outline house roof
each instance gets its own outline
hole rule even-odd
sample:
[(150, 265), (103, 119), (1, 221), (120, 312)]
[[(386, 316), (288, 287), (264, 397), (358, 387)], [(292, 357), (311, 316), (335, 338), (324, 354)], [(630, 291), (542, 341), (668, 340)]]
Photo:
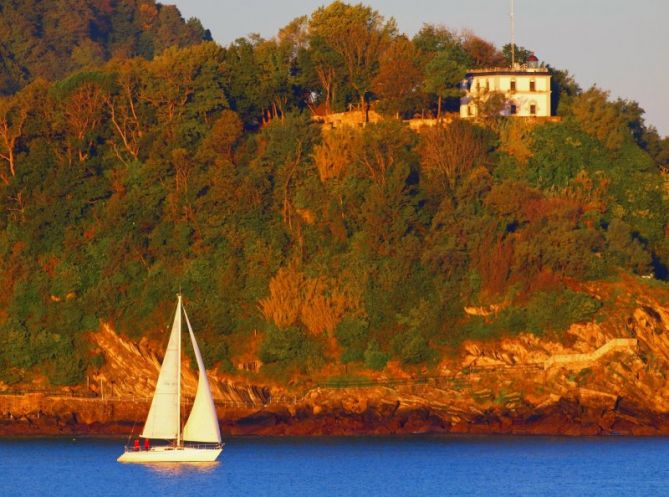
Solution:
[(504, 68), (493, 68), (477, 69), (467, 70), (466, 77), (494, 75), (512, 75), (519, 76), (534, 75), (545, 76), (550, 74), (547, 68), (529, 68), (525, 67), (519, 68), (513, 68), (508, 67)]

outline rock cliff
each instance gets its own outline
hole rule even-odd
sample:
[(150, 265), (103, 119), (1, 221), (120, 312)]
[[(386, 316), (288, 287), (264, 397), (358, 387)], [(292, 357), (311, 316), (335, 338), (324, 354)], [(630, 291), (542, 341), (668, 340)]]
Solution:
[[(557, 434), (572, 435), (625, 434), (669, 434), (669, 294), (666, 287), (627, 277), (621, 282), (591, 284), (588, 291), (609, 303), (607, 317), (599, 322), (573, 324), (561, 341), (526, 334), (494, 341), (464, 343), (457, 355), (443, 359), (437, 369), (427, 374), (402, 372), (361, 381), (283, 385), (253, 373), (228, 374), (212, 373), (210, 377), (224, 434), (311, 435), (376, 434), (427, 432)], [(107, 325), (91, 337), (105, 357), (105, 365), (91, 377), (88, 385), (66, 391), (14, 394), (6, 387), (0, 398), (0, 435), (58, 434), (73, 433), (104, 434), (138, 433), (147, 411), (160, 363), (158, 345), (143, 339), (138, 344), (118, 335)], [(185, 396), (189, 399), (194, 393), (196, 376), (184, 360)]]

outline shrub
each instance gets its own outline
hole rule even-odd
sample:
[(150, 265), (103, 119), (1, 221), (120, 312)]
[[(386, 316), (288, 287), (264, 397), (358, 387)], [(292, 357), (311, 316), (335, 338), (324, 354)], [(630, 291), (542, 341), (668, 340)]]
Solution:
[(433, 355), (433, 351), (431, 350), (425, 337), (418, 330), (412, 330), (408, 332), (396, 335), (392, 342), (393, 351), (399, 358), (403, 364), (416, 364), (424, 362), (429, 359)]
[(265, 338), (260, 347), (259, 356), (264, 363), (281, 363), (286, 366), (295, 365), (304, 370), (315, 368), (323, 364), (324, 361), (322, 347), (320, 343), (311, 338), (301, 328), (289, 328), (282, 331), (272, 326), (267, 332)]
[(565, 331), (571, 324), (591, 320), (601, 307), (602, 303), (584, 293), (566, 289), (552, 291), (538, 292), (533, 294), (525, 307), (509, 306), (499, 313), (494, 320), (489, 321), (481, 317), (476, 316), (469, 319), (454, 337), (453, 343), (456, 344), (465, 339), (483, 340), (497, 338), (506, 334), (516, 334), (524, 332), (530, 332), (537, 335), (543, 335), (546, 331), (560, 332)]
[(97, 354), (93, 356), (92, 356), (90, 360), (90, 364), (96, 369), (98, 370), (102, 368), (106, 362), (106, 360), (103, 354)]
[(386, 353), (381, 350), (379, 345), (376, 340), (371, 340), (366, 349), (364, 355), (365, 364), (368, 368), (379, 371), (385, 368), (390, 355)]
[(61, 354), (55, 356), (52, 360), (48, 362), (48, 373), (50, 382), (54, 385), (75, 385), (81, 383), (85, 377), (86, 363), (84, 359), (78, 351), (73, 352), (75, 353), (69, 355)]
[(567, 289), (563, 291), (538, 292), (529, 301), (527, 307), (527, 324), (528, 330), (536, 334), (542, 334), (546, 331), (565, 331), (571, 324), (591, 320), (602, 304), (597, 300), (584, 293)]
[(346, 317), (338, 324), (335, 330), (335, 335), (339, 344), (343, 350), (340, 361), (344, 364), (356, 361), (360, 361), (364, 360), (368, 336), (368, 324), (366, 320), (359, 318)]

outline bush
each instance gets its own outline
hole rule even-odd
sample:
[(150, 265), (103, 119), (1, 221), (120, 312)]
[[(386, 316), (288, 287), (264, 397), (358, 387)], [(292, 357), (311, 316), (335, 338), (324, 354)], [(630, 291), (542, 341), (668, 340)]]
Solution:
[(12, 385), (20, 383), (23, 379), (23, 371), (18, 368), (9, 368), (6, 364), (0, 363), (0, 381), (1, 381), (8, 385)]
[(102, 354), (97, 354), (93, 356), (92, 356), (90, 360), (90, 364), (96, 369), (99, 370), (103, 367), (106, 362), (105, 356)]
[(324, 363), (322, 347), (320, 343), (316, 342), (312, 339), (302, 330), (294, 327), (283, 330), (271, 327), (267, 332), (259, 350), (259, 358), (265, 363), (269, 364), (276, 363), (280, 363), (287, 366), (292, 365), (298, 366), (303, 370), (316, 368)]
[(81, 383), (85, 376), (86, 366), (86, 362), (77, 350), (72, 355), (58, 355), (52, 360), (48, 362), (48, 373), (50, 382), (54, 385), (76, 385)]
[(412, 330), (408, 332), (396, 335), (392, 342), (393, 351), (403, 364), (416, 364), (424, 362), (432, 357), (433, 352), (429, 347), (428, 343), (424, 336), (416, 330)]
[(385, 367), (389, 358), (389, 354), (386, 353), (381, 350), (377, 341), (375, 340), (371, 340), (366, 349), (364, 355), (365, 365), (369, 368), (378, 371), (383, 370)]
[(359, 318), (346, 317), (338, 324), (335, 330), (335, 335), (339, 344), (343, 350), (340, 361), (344, 364), (356, 361), (362, 361), (364, 359), (368, 336), (368, 324), (366, 320)]
[(509, 306), (498, 314), (494, 320), (490, 321), (478, 316), (471, 317), (454, 338), (454, 343), (458, 344), (465, 339), (481, 340), (497, 338), (506, 334), (516, 334), (524, 332), (530, 332), (537, 335), (542, 335), (548, 331), (559, 332), (565, 331), (571, 324), (591, 320), (602, 305), (599, 301), (584, 293), (567, 289), (534, 293), (525, 307)]
[(459, 346), (464, 339), (481, 340), (485, 340), (495, 337), (496, 329), (493, 323), (488, 323), (483, 317), (477, 316), (472, 316), (459, 330), (452, 334), (451, 346)]
[(603, 304), (599, 301), (582, 292), (576, 292), (568, 289), (563, 291), (543, 292), (536, 293), (529, 301), (527, 307), (527, 327), (529, 331), (540, 335), (547, 331), (565, 331), (571, 324), (591, 320)]

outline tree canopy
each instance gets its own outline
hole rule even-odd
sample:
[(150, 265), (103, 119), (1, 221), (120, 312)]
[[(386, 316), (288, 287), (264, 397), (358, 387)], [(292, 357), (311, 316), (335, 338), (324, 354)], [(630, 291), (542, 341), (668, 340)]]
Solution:
[(127, 58), (138, 56), (149, 59), (171, 46), (185, 46), (199, 43), (204, 40), (211, 40), (210, 34), (197, 19), (184, 20), (175, 6), (161, 4), (153, 0), (54, 0), (47, 2), (36, 0), (0, 0), (0, 95), (13, 93), (38, 76), (53, 81), (60, 79), (73, 71), (95, 67), (112, 58)]
[[(175, 35), (164, 50), (150, 57), (101, 59), (92, 67), (79, 66), (53, 83), (38, 77), (0, 101), (0, 314), (0, 381), (18, 381), (32, 371), (44, 372), (55, 385), (77, 383), (96, 363), (86, 335), (105, 320), (122, 333), (157, 337), (172, 313), (174, 292), (183, 289), (209, 364), (232, 371), (235, 357), (253, 353), (265, 363), (259, 374), (310, 373), (326, 365), (381, 370), (392, 360), (407, 368), (428, 366), (463, 341), (523, 332), (560, 334), (570, 323), (592, 319), (603, 303), (584, 292), (582, 283), (627, 273), (666, 279), (669, 248), (666, 186), (667, 142), (643, 122), (643, 111), (632, 101), (616, 100), (596, 87), (582, 92), (565, 71), (560, 75), (562, 121), (527, 124), (510, 120), (494, 126), (456, 119), (416, 133), (395, 116), (442, 108), (438, 98), (450, 96), (462, 70), (472, 64), (497, 64), (502, 52), (477, 37), (427, 25), (411, 41), (372, 8), (335, 2), (289, 24), (273, 40), (252, 36), (222, 47), (212, 42), (190, 44)], [(354, 103), (374, 106), (387, 117), (377, 124), (329, 129), (314, 123), (311, 112), (321, 106), (340, 111)], [(503, 310), (484, 319), (465, 314), (465, 306), (503, 305)], [(107, 2), (106, 16), (118, 23), (130, 2)], [(158, 12), (168, 8), (144, 1), (138, 8)], [(197, 23), (177, 24), (190, 33)]]

